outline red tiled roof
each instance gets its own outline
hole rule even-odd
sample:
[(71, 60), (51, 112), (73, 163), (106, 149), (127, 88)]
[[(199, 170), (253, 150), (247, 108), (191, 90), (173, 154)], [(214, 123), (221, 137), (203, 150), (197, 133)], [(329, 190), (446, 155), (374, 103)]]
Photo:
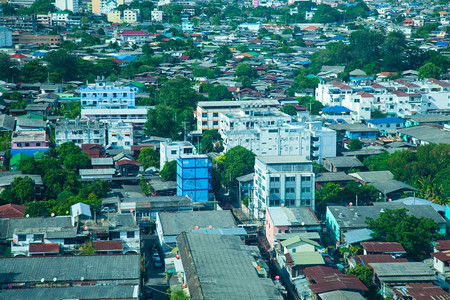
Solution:
[(404, 92), (397, 90), (396, 91), (392, 91), (392, 93), (397, 95), (399, 97), (409, 97), (410, 95)]
[(367, 92), (363, 91), (359, 91), (357, 94), (361, 96), (363, 98), (373, 98), (373, 95)]
[(450, 261), (450, 250), (445, 251), (432, 253), (431, 254), (431, 255), (441, 261), (445, 262)]
[(400, 258), (396, 259), (391, 256), (392, 255), (382, 254), (376, 254), (372, 255), (361, 255), (357, 256), (364, 265), (367, 266), (371, 263), (392, 263), (403, 262), (407, 262), (408, 260), (404, 258)]
[(438, 240), (434, 242), (436, 244), (435, 248), (438, 250), (450, 250), (450, 240)]
[(381, 89), (386, 88), (386, 87), (378, 83), (373, 83), (372, 86), (372, 88), (377, 89)]
[(340, 89), (352, 89), (351, 87), (338, 81), (334, 80), (329, 83), (332, 84)]
[(121, 241), (94, 241), (94, 247), (95, 251), (99, 251), (118, 250), (122, 250), (123, 248), (123, 242)]
[(405, 249), (403, 247), (400, 243), (396, 242), (361, 242), (361, 246), (369, 253), (375, 252), (380, 253), (406, 253)]
[(19, 205), (15, 204), (8, 204), (0, 206), (0, 218), (21, 218), (24, 216), (25, 212), (28, 207), (26, 206)]
[(318, 30), (319, 28), (315, 26), (311, 26), (313, 25), (309, 26), (303, 29), (304, 30), (308, 31), (311, 30)]
[(125, 159), (123, 160), (121, 160), (116, 163), (119, 166), (126, 165), (130, 165), (141, 166), (142, 164), (142, 163), (138, 161), (134, 161)]
[(20, 53), (16, 53), (12, 55), (9, 56), (12, 58), (16, 58), (19, 59), (28, 57)]
[(59, 243), (33, 243), (29, 244), (29, 252), (32, 253), (59, 253)]
[(438, 300), (446, 300), (450, 298), (450, 293), (444, 291), (442, 288), (431, 283), (411, 283), (406, 286), (406, 295), (404, 294), (404, 290), (401, 291), (395, 288), (393, 288), (394, 293), (400, 297), (398, 298), (402, 298), (405, 296), (409, 296), (415, 300), (427, 300), (431, 299)]
[(337, 290), (347, 290), (364, 291), (368, 291), (368, 289), (356, 276), (352, 275), (343, 274), (338, 270), (330, 267), (318, 266), (314, 266), (316, 267), (305, 268), (304, 273), (308, 279), (312, 284), (309, 285), (309, 287), (314, 294)]

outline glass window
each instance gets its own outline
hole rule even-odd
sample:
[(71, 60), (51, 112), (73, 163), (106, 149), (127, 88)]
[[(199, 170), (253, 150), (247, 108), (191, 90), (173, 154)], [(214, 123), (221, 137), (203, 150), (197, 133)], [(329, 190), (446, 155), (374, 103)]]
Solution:
[(270, 177), (270, 182), (279, 182), (280, 180), (280, 178), (278, 177)]
[(311, 181), (311, 177), (309, 176), (303, 176), (301, 180), (304, 181)]
[(33, 240), (35, 241), (39, 241), (39, 242), (43, 241), (44, 235), (42, 234), (34, 234)]
[(119, 239), (120, 237), (120, 232), (110, 232), (110, 235), (111, 239)]
[(174, 155), (178, 154), (177, 153), (177, 150), (171, 150), (171, 154)]
[(218, 113), (213, 113), (213, 117), (218, 117)]
[(135, 236), (135, 232), (134, 231), (130, 231), (128, 232), (127, 233), (127, 238), (134, 238)]
[(295, 177), (293, 176), (288, 176), (290, 177), (286, 177), (285, 181), (286, 179), (286, 182), (294, 182), (295, 181)]
[(23, 242), (26, 241), (26, 235), (20, 234), (22, 235), (18, 235), (18, 240), (19, 242)]
[(303, 192), (301, 193), (309, 193), (311, 191), (310, 187), (302, 187), (301, 191)]

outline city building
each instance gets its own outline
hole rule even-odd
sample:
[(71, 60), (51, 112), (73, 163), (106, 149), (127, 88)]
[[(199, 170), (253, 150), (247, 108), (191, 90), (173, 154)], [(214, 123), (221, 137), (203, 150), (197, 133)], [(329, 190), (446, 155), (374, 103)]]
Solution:
[(81, 86), (80, 89), (80, 93), (81, 97), (80, 99), (82, 107), (90, 106), (100, 108), (109, 108), (113, 109), (118, 108), (124, 108), (135, 107), (135, 93), (133, 89), (127, 86), (120, 87), (104, 82), (96, 82), (98, 83)]
[(44, 131), (15, 131), (12, 133), (11, 144), (11, 155), (14, 156), (15, 154), (22, 153), (31, 156), (36, 152), (45, 152), (49, 149), (49, 145), (46, 132)]
[(194, 203), (201, 201), (208, 201), (210, 196), (209, 193), (212, 188), (212, 174), (211, 176), (212, 168), (212, 163), (206, 155), (180, 155), (177, 159), (177, 196), (181, 196), (186, 195), (190, 197)]
[(121, 121), (129, 123), (138, 123), (142, 124), (145, 123), (147, 119), (148, 107), (142, 106), (138, 107), (113, 109), (92, 107), (81, 107), (81, 117), (93, 120), (104, 121), (114, 121), (116, 122)]
[(161, 22), (163, 19), (163, 11), (161, 10), (159, 10), (156, 8), (155, 7), (151, 13), (151, 20), (155, 22)]
[(201, 101), (197, 103), (196, 115), (197, 117), (197, 128), (200, 132), (212, 129), (219, 130), (220, 127), (219, 122), (220, 121), (219, 114), (222, 113), (236, 113), (242, 110), (249, 115), (253, 112), (276, 110), (280, 103), (276, 100), (256, 100), (254, 101)]
[(108, 122), (108, 146), (118, 149), (131, 149), (131, 147), (134, 143), (133, 135), (133, 125), (130, 123), (125, 123), (123, 120), (118, 122)]
[(196, 154), (197, 152), (194, 146), (190, 142), (184, 141), (176, 141), (174, 142), (170, 139), (168, 139), (164, 142), (160, 142), (160, 169), (161, 171), (166, 163), (177, 159), (181, 155), (187, 156)]
[(253, 201), (250, 205), (255, 217), (260, 219), (265, 217), (265, 210), (269, 207), (275, 207), (284, 206), (288, 207), (301, 206), (306, 206), (310, 207), (314, 210), (315, 206), (314, 199), (314, 175), (312, 167), (312, 162), (301, 156), (257, 156), (255, 160), (255, 171), (254, 184)]
[(12, 47), (13, 43), (12, 42), (12, 32), (8, 27), (4, 26), (0, 26), (0, 47)]
[(98, 144), (104, 146), (106, 145), (107, 129), (107, 125), (105, 122), (97, 121), (93, 119), (81, 118), (69, 119), (58, 119), (55, 124), (55, 140), (56, 146), (60, 146), (62, 144), (66, 142), (72, 142), (79, 147), (83, 144)]
[(44, 45), (55, 46), (59, 46), (61, 43), (62, 39), (60, 35), (53, 35), (33, 34), (25, 32), (21, 33), (16, 37), (13, 36), (13, 44), (26, 44), (24, 45), (31, 44)]
[[(51, 18), (52, 26), (61, 26), (66, 27), (69, 17), (69, 12), (65, 11), (58, 11), (51, 14)], [(60, 5), (66, 5), (68, 1), (78, 1), (76, 0), (56, 0), (56, 5), (59, 2)]]

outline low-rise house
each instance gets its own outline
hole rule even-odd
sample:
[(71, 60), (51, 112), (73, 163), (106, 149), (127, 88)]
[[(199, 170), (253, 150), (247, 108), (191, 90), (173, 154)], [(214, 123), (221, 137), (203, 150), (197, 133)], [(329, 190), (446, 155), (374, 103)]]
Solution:
[(394, 296), (392, 289), (400, 285), (419, 283), (431, 283), (436, 280), (436, 277), (433, 270), (424, 263), (422, 262), (405, 262), (401, 263), (371, 263), (370, 265), (373, 269), (374, 273), (375, 283), (381, 290), (381, 294), (385, 297)]
[(371, 206), (328, 206), (326, 213), (326, 222), (328, 237), (339, 245), (345, 243), (344, 233), (350, 231), (357, 229), (367, 228), (366, 218), (369, 217), (374, 219), (378, 218), (379, 214), (383, 212), (387, 209), (398, 209), (405, 208), (408, 210), (408, 214), (413, 215), (419, 218), (422, 217), (429, 218), (438, 224), (436, 230), (437, 233), (441, 234), (445, 234), (446, 230), (446, 222), (440, 214), (429, 205), (413, 205), (409, 206), (402, 203), (394, 203), (385, 202), (381, 203), (374, 203), (377, 205)]
[(34, 115), (27, 115), (25, 116), (16, 118), (16, 131), (42, 131), (46, 130), (47, 124), (46, 122), (42, 120), (42, 117), (37, 118), (31, 117)]
[(142, 163), (138, 161), (132, 160), (123, 159), (123, 160), (116, 161), (115, 166), (116, 164), (117, 174), (119, 176), (135, 176), (139, 174), (141, 172), (143, 172), (143, 167)]
[(276, 244), (292, 237), (300, 235), (305, 238), (313, 240), (320, 240), (319, 233), (321, 229), (320, 224), (318, 219), (310, 207), (269, 207), (266, 212), (265, 225), (264, 224), (267, 239), (271, 248), (272, 249)]
[(339, 184), (342, 188), (349, 182), (354, 181), (353, 177), (352, 177), (348, 175), (344, 172), (326, 172), (322, 173), (317, 173), (315, 179), (315, 183), (316, 189), (318, 189), (322, 188), (325, 184), (330, 182), (335, 184)]
[(450, 132), (447, 127), (443, 127), (427, 125), (423, 125), (419, 126), (416, 126), (400, 129), (398, 131), (399, 136), (404, 140), (409, 143), (415, 145), (438, 144), (442, 143), (446, 144), (450, 144)]
[(356, 169), (366, 169), (364, 165), (360, 160), (355, 157), (350, 157), (341, 156), (337, 157), (329, 157), (323, 158), (323, 165), (328, 171), (333, 172), (348, 172), (349, 170)]
[(193, 155), (197, 152), (194, 146), (190, 142), (184, 141), (172, 141), (170, 138), (165, 141), (160, 143), (160, 170), (162, 170), (165, 164), (168, 162), (175, 160), (182, 155), (188, 156), (189, 155)]
[(349, 268), (353, 268), (360, 264), (364, 266), (366, 266), (370, 267), (371, 262), (372, 263), (396, 263), (407, 262), (409, 261), (405, 258), (394, 258), (393, 256), (386, 254), (372, 254), (368, 255), (357, 255), (349, 257), (347, 260), (349, 267)]
[(200, 299), (266, 299), (279, 300), (283, 299), (281, 295), (274, 284), (271, 279), (258, 276), (258, 264), (255, 258), (260, 256), (258, 249), (251, 246), (247, 246), (243, 245), (239, 237), (233, 236), (213, 234), (208, 234), (197, 232), (183, 232), (178, 236), (176, 240), (179, 250), (179, 258), (182, 263), (180, 273), (184, 273), (182, 276), (182, 288), (186, 288), (191, 298)]
[(364, 255), (383, 254), (388, 254), (392, 256), (400, 256), (406, 254), (405, 250), (401, 244), (397, 242), (361, 242), (361, 246), (363, 247)]
[(25, 212), (28, 207), (26, 206), (14, 204), (10, 203), (11, 204), (7, 204), (0, 206), (0, 218), (23, 218), (25, 214)]
[(15, 122), (16, 122), (15, 118), (5, 114), (1, 114), (0, 117), (0, 131), (13, 131), (15, 128)]
[(40, 196), (41, 195), (44, 188), (42, 177), (39, 175), (26, 174), (26, 175), (21, 174), (21, 172), (6, 172), (3, 174), (1, 174), (0, 179), (0, 193), (5, 189), (11, 185), (15, 178), (20, 177), (28, 177), (35, 182), (34, 191), (36, 196)]
[(215, 228), (237, 228), (237, 226), (231, 212), (227, 210), (222, 211), (201, 211), (183, 212), (167, 213), (165, 212), (157, 214), (156, 223), (156, 230), (158, 237), (159, 243), (164, 251), (169, 251), (176, 246), (176, 238), (182, 231), (189, 232), (195, 229), (203, 229), (205, 230)]
[(113, 158), (109, 157), (100, 157), (98, 158), (91, 158), (91, 164), (93, 169), (103, 169), (114, 168), (114, 163)]
[(401, 299), (405, 299), (404, 298), (416, 300), (421, 299), (450, 299), (450, 293), (446, 292), (444, 289), (439, 286), (435, 285), (431, 283), (411, 283), (406, 285), (396, 286), (391, 289), (394, 293), (394, 297), (397, 297)]
[(115, 174), (117, 169), (113, 168), (105, 168), (103, 169), (81, 169), (79, 170), (79, 174), (81, 177), (81, 179), (93, 179), (91, 180), (97, 179), (106, 180), (112, 178)]
[(379, 130), (382, 133), (386, 135), (395, 135), (397, 129), (406, 127), (405, 126), (405, 120), (398, 118), (379, 118), (377, 119), (368, 120), (367, 122), (367, 126), (371, 128), (375, 128)]
[(45, 152), (49, 149), (49, 145), (46, 133), (45, 131), (14, 131), (12, 135), (11, 142), (11, 154), (12, 156), (18, 153), (21, 153), (32, 156), (36, 152)]

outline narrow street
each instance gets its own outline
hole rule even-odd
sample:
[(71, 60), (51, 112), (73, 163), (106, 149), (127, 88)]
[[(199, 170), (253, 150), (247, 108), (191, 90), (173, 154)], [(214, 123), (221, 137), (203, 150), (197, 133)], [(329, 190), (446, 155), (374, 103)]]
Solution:
[(156, 242), (156, 235), (152, 234), (154, 235), (144, 236), (143, 239), (144, 246), (143, 250), (143, 254), (145, 251), (145, 266), (148, 277), (148, 279), (145, 285), (145, 289), (149, 289), (153, 291), (151, 299), (160, 300), (166, 300), (169, 298), (165, 295), (169, 286), (165, 277), (164, 268), (155, 268), (152, 259), (152, 250)]

